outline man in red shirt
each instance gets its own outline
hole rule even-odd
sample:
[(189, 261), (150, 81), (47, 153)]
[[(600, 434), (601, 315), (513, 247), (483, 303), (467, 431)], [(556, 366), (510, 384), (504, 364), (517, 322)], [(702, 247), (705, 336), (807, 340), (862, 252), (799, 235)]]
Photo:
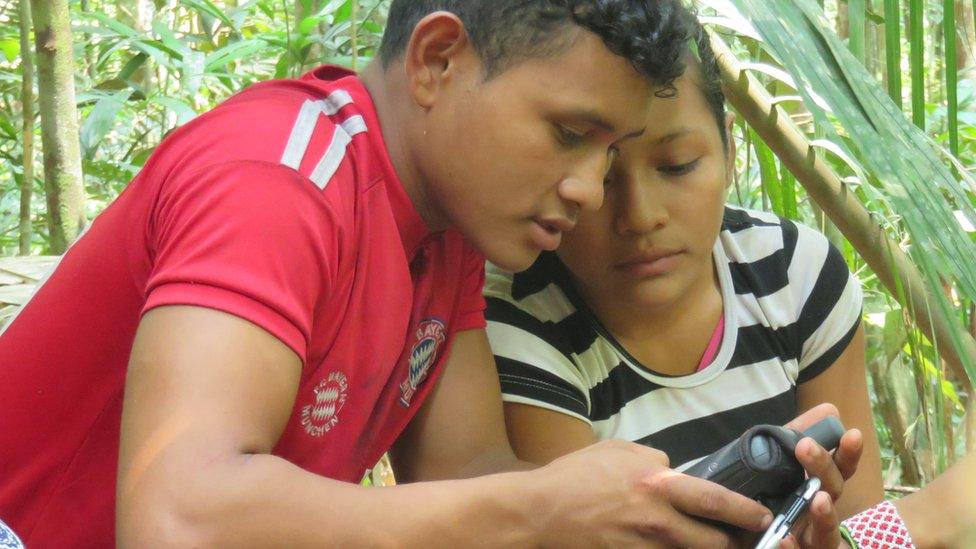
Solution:
[[(554, 249), (580, 209), (600, 206), (604, 173), (618, 141), (641, 134), (647, 102), (682, 71), (687, 12), (675, 1), (395, 1), (379, 59), (360, 76), (325, 66), (298, 80), (265, 82), (242, 92), (169, 136), (123, 194), (94, 223), (0, 337), (0, 516), (33, 547), (132, 545), (486, 545), (639, 540), (650, 532), (669, 544), (719, 546), (729, 542), (724, 532), (688, 517), (693, 514), (758, 530), (770, 514), (758, 504), (703, 481), (670, 473), (664, 454), (628, 443), (603, 443), (532, 472), (496, 473), (530, 468), (514, 459), (503, 428), (499, 390), (483, 328), (483, 256), (510, 269), (526, 268), (542, 249)], [(378, 491), (353, 484), (388, 449), (403, 481), (489, 476), (462, 481), (418, 483)]]

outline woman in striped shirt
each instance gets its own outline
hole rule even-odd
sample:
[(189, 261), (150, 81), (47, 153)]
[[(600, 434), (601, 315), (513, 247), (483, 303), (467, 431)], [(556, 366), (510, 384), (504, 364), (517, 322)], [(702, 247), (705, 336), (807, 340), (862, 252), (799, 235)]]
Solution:
[[(607, 176), (604, 203), (600, 211), (583, 213), (556, 253), (543, 254), (529, 270), (515, 274), (489, 266), (485, 291), (488, 302), (488, 331), (499, 372), (510, 439), (521, 458), (542, 464), (601, 439), (619, 438), (640, 442), (668, 453), (672, 467), (682, 469), (734, 439), (753, 424), (782, 424), (823, 402), (832, 403), (849, 430), (835, 456), (839, 464), (862, 453), (857, 474), (848, 480), (835, 510), (841, 519), (882, 500), (879, 452), (866, 388), (860, 288), (840, 255), (819, 232), (770, 214), (726, 205), (735, 159), (731, 115), (726, 115), (717, 66), (706, 35), (697, 21), (689, 21), (689, 32), (696, 36), (697, 58), (689, 54), (689, 71), (653, 102), (645, 133), (623, 145)], [(585, 129), (557, 125), (554, 135), (568, 148), (592, 138)], [(796, 448), (801, 462), (823, 450), (809, 439)], [(820, 495), (813, 506), (826, 512), (831, 499)]]

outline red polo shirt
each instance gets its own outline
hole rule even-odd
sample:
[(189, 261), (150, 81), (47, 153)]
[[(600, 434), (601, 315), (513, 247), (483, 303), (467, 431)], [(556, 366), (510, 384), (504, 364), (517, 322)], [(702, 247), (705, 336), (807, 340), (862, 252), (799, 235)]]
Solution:
[(431, 233), (405, 193), (389, 159), (373, 104), (361, 82), (352, 73), (324, 66), (298, 80), (274, 81), (255, 85), (178, 130), (161, 144), (140, 174), (73, 247), (0, 338), (0, 515), (32, 548), (114, 544), (114, 503), (124, 376), (136, 327), (143, 312), (164, 305), (193, 305), (226, 311), (260, 326), (289, 346), (304, 362), (293, 414), (273, 453), (317, 474), (357, 482), (397, 438), (432, 388), (456, 331), (483, 327), (483, 259), (454, 231)]

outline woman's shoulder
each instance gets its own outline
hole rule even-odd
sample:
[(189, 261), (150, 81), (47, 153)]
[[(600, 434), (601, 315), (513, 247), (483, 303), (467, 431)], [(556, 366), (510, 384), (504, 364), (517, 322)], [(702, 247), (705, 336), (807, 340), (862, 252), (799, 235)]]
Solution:
[(490, 262), (486, 263), (486, 275), (484, 293), (486, 298), (506, 301), (536, 316), (550, 317), (555, 316), (563, 316), (574, 311), (563, 288), (562, 274), (558, 258), (553, 254), (546, 253), (539, 257), (535, 263), (524, 271), (515, 273), (494, 265)]
[(773, 213), (728, 205), (725, 209), (720, 237), (722, 246), (730, 261), (740, 263), (752, 263), (762, 259), (767, 264), (776, 264), (783, 268), (796, 268), (795, 262), (802, 264), (822, 263), (825, 257), (831, 250), (832, 246), (826, 237), (820, 231), (801, 223), (781, 217)]

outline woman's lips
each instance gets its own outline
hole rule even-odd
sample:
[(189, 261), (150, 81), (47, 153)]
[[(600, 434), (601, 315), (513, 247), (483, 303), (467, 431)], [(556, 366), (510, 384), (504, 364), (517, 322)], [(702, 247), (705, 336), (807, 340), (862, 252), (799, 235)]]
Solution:
[(615, 269), (635, 277), (659, 276), (667, 273), (673, 270), (683, 254), (683, 250), (653, 250), (639, 254), (632, 258), (615, 265)]

